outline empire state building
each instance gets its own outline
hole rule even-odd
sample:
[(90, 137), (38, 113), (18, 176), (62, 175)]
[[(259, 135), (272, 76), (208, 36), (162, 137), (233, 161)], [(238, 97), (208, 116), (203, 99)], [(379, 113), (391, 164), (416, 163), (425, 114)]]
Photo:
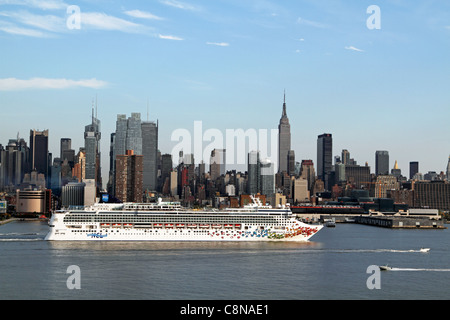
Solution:
[(291, 149), (291, 140), (290, 125), (288, 117), (287, 118), (286, 108), (285, 93), (284, 98), (282, 115), (280, 121), (278, 128), (279, 129), (278, 154), (278, 160), (279, 168), (278, 173), (283, 171), (288, 172), (288, 154)]

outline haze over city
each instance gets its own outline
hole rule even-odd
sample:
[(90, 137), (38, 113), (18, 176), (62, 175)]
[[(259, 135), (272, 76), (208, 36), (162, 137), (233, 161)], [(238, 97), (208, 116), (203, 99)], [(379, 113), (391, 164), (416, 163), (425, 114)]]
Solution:
[[(333, 134), (333, 157), (346, 148), (360, 165), (367, 162), (374, 173), (376, 150), (388, 150), (392, 168), (396, 159), (406, 175), (410, 161), (419, 161), (421, 173), (445, 171), (450, 150), (448, 122), (450, 114), (448, 90), (450, 23), (450, 3), (426, 1), (412, 4), (407, 1), (359, 2), (339, 1), (183, 1), (77, 1), (68, 3), (61, 1), (0, 0), (0, 71), (1, 144), (18, 135), (28, 140), (30, 129), (49, 130), (49, 149), (54, 155), (59, 153), (60, 138), (71, 138), (74, 150), (84, 145), (83, 128), (91, 122), (92, 105), (96, 102), (101, 128), (102, 165), (104, 182), (108, 168), (109, 134), (114, 132), (117, 114), (141, 113), (143, 120), (159, 121), (159, 148), (162, 153), (170, 153), (177, 142), (171, 141), (172, 131), (182, 128), (194, 132), (194, 121), (202, 121), (203, 129), (216, 128), (225, 133), (225, 129), (276, 129), (281, 115), (284, 90), (296, 160), (307, 159), (317, 160), (317, 136), (325, 132)], [(368, 24), (373, 14), (367, 10), (372, 4), (379, 7), (379, 28), (370, 28)]]

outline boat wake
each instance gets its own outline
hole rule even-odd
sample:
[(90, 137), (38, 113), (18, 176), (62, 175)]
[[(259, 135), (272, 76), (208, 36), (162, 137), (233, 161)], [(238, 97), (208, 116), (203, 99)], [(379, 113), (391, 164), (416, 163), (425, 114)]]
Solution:
[(43, 240), (43, 239), (40, 234), (36, 233), (0, 233), (0, 242), (11, 242), (18, 241), (16, 242), (23, 241), (39, 241)]
[(343, 249), (331, 250), (331, 252), (342, 253), (381, 253), (385, 252), (400, 253), (426, 253), (430, 251), (430, 249), (426, 248), (421, 248), (423, 249), (413, 250), (407, 250), (387, 249)]
[(422, 248), (418, 250), (405, 250), (387, 249), (380, 249), (374, 251), (381, 252), (386, 252), (403, 253), (426, 253), (430, 251), (430, 249), (428, 248)]
[(34, 238), (30, 239), (24, 238), (0, 238), (0, 242), (20, 242), (37, 241), (42, 241), (45, 239), (41, 238)]
[(425, 271), (442, 272), (450, 272), (450, 269), (438, 269), (420, 268), (398, 268), (392, 267), (388, 270), (393, 271)]

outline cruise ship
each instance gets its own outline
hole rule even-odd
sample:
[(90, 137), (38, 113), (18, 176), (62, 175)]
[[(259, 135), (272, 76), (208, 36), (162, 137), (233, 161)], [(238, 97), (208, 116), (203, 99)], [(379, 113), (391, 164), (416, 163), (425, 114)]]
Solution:
[(115, 204), (99, 204), (79, 210), (55, 211), (49, 221), (50, 230), (45, 239), (55, 241), (187, 241), (307, 241), (324, 226), (306, 224), (296, 219), (289, 207), (277, 208), (261, 205), (258, 198), (252, 197), (253, 203), (242, 208), (219, 210), (192, 210), (181, 207), (179, 203), (173, 202), (162, 202), (160, 198), (157, 203), (137, 204), (133, 203)]

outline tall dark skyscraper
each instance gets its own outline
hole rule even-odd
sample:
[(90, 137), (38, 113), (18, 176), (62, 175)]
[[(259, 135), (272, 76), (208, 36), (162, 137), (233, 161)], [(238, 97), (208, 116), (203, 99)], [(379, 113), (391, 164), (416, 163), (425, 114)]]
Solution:
[(332, 134), (326, 133), (318, 136), (317, 145), (317, 172), (318, 178), (322, 180), (326, 189), (331, 190), (330, 180), (330, 176), (332, 169)]
[(17, 139), (10, 139), (8, 145), (4, 149), (0, 144), (0, 190), (6, 186), (16, 186), (20, 184), (23, 180), (25, 173), (29, 173), (29, 149), (24, 139), (20, 138), (18, 135)]
[(410, 162), (410, 179), (413, 179), (414, 175), (418, 173), (419, 171), (419, 162), (415, 161), (414, 162)]
[(295, 154), (294, 150), (289, 150), (288, 153), (288, 169), (287, 171), (290, 176), (295, 174)]
[(145, 121), (141, 123), (142, 141), (143, 169), (143, 190), (156, 191), (157, 189), (157, 176), (158, 166), (157, 162), (158, 148), (158, 123)]
[(248, 194), (256, 194), (261, 191), (260, 190), (259, 185), (260, 187), (260, 176), (261, 178), (260, 169), (260, 155), (258, 151), (250, 151), (248, 154), (248, 175), (247, 190)]
[(278, 154), (278, 167), (279, 165), (278, 173), (283, 171), (288, 172), (288, 154), (291, 149), (291, 140), (290, 125), (286, 110), (286, 106), (285, 93), (284, 98), (282, 115), (279, 124), (279, 141), (278, 149), (279, 147)]
[(100, 141), (101, 137), (100, 126), (100, 122), (94, 114), (94, 109), (92, 109), (92, 121), (90, 125), (85, 126), (84, 138), (85, 144), (86, 159), (85, 166), (85, 179), (90, 179), (96, 181), (96, 186), (101, 189), (102, 186), (100, 160)]
[(375, 158), (375, 171), (376, 175), (385, 175), (389, 174), (389, 155), (388, 151), (376, 151)]
[(48, 141), (49, 135), (49, 131), (47, 130), (42, 131), (30, 130), (30, 171), (35, 171), (38, 173), (44, 174), (46, 180), (48, 177), (49, 160)]
[(71, 139), (69, 138), (61, 138), (60, 143), (60, 159), (62, 162), (65, 158), (64, 155), (65, 151), (71, 150)]

